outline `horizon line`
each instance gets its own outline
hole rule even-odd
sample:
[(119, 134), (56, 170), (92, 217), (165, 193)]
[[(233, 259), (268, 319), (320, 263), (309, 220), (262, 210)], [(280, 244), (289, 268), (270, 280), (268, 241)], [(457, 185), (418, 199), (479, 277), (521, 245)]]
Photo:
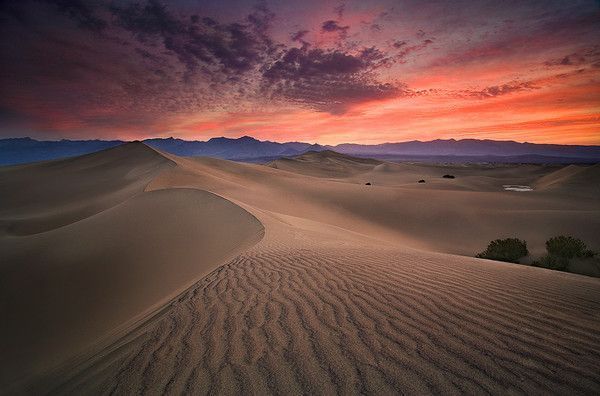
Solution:
[(189, 140), (172, 136), (166, 137), (150, 137), (142, 139), (104, 139), (100, 138), (86, 139), (72, 139), (68, 138), (52, 139), (39, 139), (29, 136), (0, 137), (0, 140), (19, 139), (28, 139), (40, 142), (57, 142), (64, 141), (81, 142), (90, 141), (113, 142), (121, 142), (125, 143), (132, 142), (142, 142), (155, 139), (166, 140), (170, 139), (174, 140), (178, 140), (186, 142), (207, 142), (213, 139), (218, 139), (239, 140), (244, 138), (248, 138), (265, 143), (267, 142), (280, 144), (293, 143), (300, 143), (314, 145), (319, 145), (325, 147), (336, 147), (342, 145), (349, 144), (365, 146), (375, 146), (389, 144), (416, 143), (430, 143), (438, 141), (442, 141), (447, 142), (452, 141), (456, 142), (467, 141), (481, 141), (524, 144), (543, 145), (570, 146), (600, 147), (600, 144), (573, 144), (551, 143), (536, 143), (527, 141), (507, 140), (468, 138), (457, 139), (455, 138), (424, 140), (389, 141), (378, 143), (366, 143), (344, 142), (333, 144), (322, 144), (317, 142), (311, 143), (311, 142), (295, 140), (289, 141), (261, 140), (249, 135), (244, 135), (237, 137), (229, 137), (220, 135), (211, 137), (206, 140)]

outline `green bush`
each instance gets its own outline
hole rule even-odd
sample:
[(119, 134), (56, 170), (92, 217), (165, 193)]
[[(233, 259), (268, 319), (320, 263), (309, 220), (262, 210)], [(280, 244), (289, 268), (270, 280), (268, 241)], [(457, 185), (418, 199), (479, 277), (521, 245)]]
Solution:
[(589, 249), (587, 249), (583, 252), (582, 257), (587, 258), (592, 258), (596, 256), (597, 254), (598, 253), (594, 251)]
[(505, 239), (498, 239), (490, 242), (486, 250), (476, 255), (475, 257), (507, 262), (518, 263), (519, 259), (528, 255), (529, 254), (526, 242), (517, 238), (507, 238)]
[(549, 254), (544, 256), (537, 260), (532, 263), (533, 266), (556, 270), (564, 271), (567, 270), (569, 263), (569, 258), (563, 257)]
[(551, 238), (546, 242), (546, 248), (549, 255), (569, 259), (576, 257), (583, 257), (585, 254), (587, 249), (585, 243), (580, 239), (569, 236), (561, 236), (563, 235)]
[(570, 236), (565, 236), (561, 235), (549, 239), (546, 243), (546, 247), (548, 254), (533, 262), (532, 265), (550, 269), (564, 271), (568, 269), (569, 264), (572, 259), (577, 257), (582, 258), (590, 258), (595, 256), (595, 252), (588, 249), (583, 241), (577, 238)]

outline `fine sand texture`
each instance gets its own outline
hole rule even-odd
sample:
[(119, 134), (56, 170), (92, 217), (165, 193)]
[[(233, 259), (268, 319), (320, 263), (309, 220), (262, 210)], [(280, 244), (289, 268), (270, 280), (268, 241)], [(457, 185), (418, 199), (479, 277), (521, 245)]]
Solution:
[[(594, 192), (584, 181), (598, 177), (598, 167), (563, 168), (526, 165), (510, 166), (458, 166), (399, 164), (354, 158), (333, 153), (313, 153), (260, 166), (206, 158), (182, 158), (157, 152), (138, 143), (71, 160), (75, 171), (70, 172), (67, 165), (53, 183), (64, 183), (47, 204), (40, 198), (17, 199), (18, 193), (0, 204), (0, 250), (9, 254), (0, 266), (2, 324), (1, 393), (66, 394), (484, 394), (599, 394), (600, 384), (600, 278), (471, 258), (492, 239), (511, 235), (527, 239), (532, 250), (543, 250), (543, 240), (563, 232), (581, 237), (594, 249), (600, 249), (600, 208)], [(57, 161), (0, 169), (1, 194), (27, 176), (43, 184), (42, 174)], [(73, 199), (75, 175), (84, 177), (88, 168), (98, 192)], [(534, 186), (534, 192), (503, 191), (504, 183)], [(119, 184), (103, 184), (109, 174), (119, 178)], [(114, 156), (126, 161), (113, 170)], [(77, 161), (98, 162), (86, 168)]]

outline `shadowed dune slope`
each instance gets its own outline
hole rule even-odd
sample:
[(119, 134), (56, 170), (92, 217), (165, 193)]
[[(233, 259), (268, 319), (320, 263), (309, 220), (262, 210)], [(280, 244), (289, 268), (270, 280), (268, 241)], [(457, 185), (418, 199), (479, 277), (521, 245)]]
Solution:
[(598, 199), (600, 199), (600, 163), (592, 166), (570, 165), (544, 176), (537, 181), (536, 187), (541, 190), (570, 195), (578, 195)]
[[(137, 145), (127, 145), (114, 150), (65, 162), (42, 164), (32, 167), (27, 173), (36, 183), (37, 199), (27, 196), (23, 205), (15, 199), (14, 204), (22, 214), (26, 214), (25, 208), (30, 208), (37, 213), (52, 213), (75, 201), (70, 192), (81, 197), (75, 202), (88, 210), (88, 216), (55, 229), (55, 217), (49, 215), (45, 218), (52, 224), (37, 223), (38, 227), (50, 230), (30, 235), (0, 235), (0, 310), (2, 317), (0, 328), (0, 389), (19, 390), (21, 385), (33, 382), (48, 371), (73, 359), (75, 364), (98, 348), (118, 338), (219, 265), (261, 238), (263, 227), (254, 217), (239, 207), (206, 191), (183, 189), (142, 192), (153, 168), (172, 163), (148, 147)], [(57, 174), (54, 179), (35, 176), (39, 166), (42, 174), (56, 167), (65, 173), (64, 180)], [(83, 191), (81, 184), (93, 188), (98, 183), (97, 191)], [(46, 207), (44, 187), (48, 187), (50, 199)], [(11, 207), (3, 203), (3, 213), (12, 213)], [(105, 180), (117, 176), (121, 177), (121, 183)], [(117, 197), (125, 200), (107, 208)], [(88, 193), (93, 202), (85, 202)], [(61, 198), (57, 184), (63, 189)], [(107, 199), (99, 201), (97, 194)], [(132, 186), (123, 186), (127, 180)], [(98, 213), (89, 214), (92, 209)]]
[(83, 156), (59, 160), (0, 168), (0, 232), (15, 235), (26, 235), (50, 230), (90, 216), (125, 200), (142, 191), (148, 182), (162, 170), (175, 164), (142, 143), (135, 142)]

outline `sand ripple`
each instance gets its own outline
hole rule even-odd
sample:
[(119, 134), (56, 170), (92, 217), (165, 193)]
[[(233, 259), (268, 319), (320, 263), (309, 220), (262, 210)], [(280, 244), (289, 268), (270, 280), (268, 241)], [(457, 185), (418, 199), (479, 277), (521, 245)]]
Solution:
[(212, 273), (173, 304), (169, 313), (131, 343), (57, 389), (57, 393), (148, 394), (340, 394), (375, 393), (450, 394), (467, 393), (588, 394), (600, 392), (600, 320), (600, 282), (594, 279), (518, 266), (491, 263), (483, 267), (480, 261), (363, 243), (358, 239), (327, 239), (327, 235), (262, 218), (268, 232), (263, 242)]

